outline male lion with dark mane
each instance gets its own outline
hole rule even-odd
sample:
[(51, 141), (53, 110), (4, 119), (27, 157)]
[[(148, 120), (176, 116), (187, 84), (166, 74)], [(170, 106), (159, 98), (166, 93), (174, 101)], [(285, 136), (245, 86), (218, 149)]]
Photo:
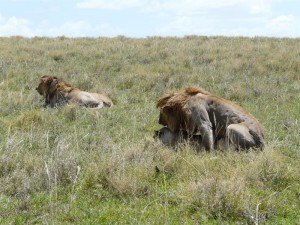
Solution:
[(92, 108), (96, 108), (111, 107), (113, 104), (111, 99), (107, 95), (103, 94), (85, 92), (73, 87), (67, 83), (61, 78), (54, 76), (46, 75), (41, 77), (41, 81), (37, 88), (36, 87), (37, 92), (45, 98), (45, 102), (44, 106), (46, 107), (48, 106), (53, 107), (65, 104), (66, 103), (73, 103), (78, 105), (87, 107)]
[(258, 148), (262, 149), (264, 146), (264, 134), (261, 126), (257, 119), (244, 109), (231, 101), (215, 96), (208, 92), (200, 88), (194, 87), (189, 87), (182, 91), (170, 93), (163, 96), (157, 101), (157, 106), (160, 110), (159, 123), (167, 127), (175, 134), (184, 131), (190, 136), (197, 135), (201, 135), (202, 146), (206, 149), (209, 150), (216, 148), (215, 144), (217, 140), (224, 139), (236, 148), (241, 149)]

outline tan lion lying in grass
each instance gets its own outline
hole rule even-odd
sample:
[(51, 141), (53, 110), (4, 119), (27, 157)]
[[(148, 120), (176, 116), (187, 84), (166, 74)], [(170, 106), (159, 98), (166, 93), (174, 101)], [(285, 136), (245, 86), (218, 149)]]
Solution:
[(238, 149), (260, 148), (261, 150), (264, 146), (264, 136), (262, 128), (260, 124), (254, 116), (241, 107), (230, 101), (213, 95), (205, 90), (195, 87), (189, 87), (182, 91), (170, 93), (163, 96), (157, 101), (157, 106), (160, 110), (159, 121), (160, 124), (169, 128), (172, 133), (186, 132), (190, 136), (201, 135), (201, 143), (204, 148), (208, 150), (216, 148), (215, 144), (215, 140), (224, 139), (233, 146)]
[(61, 78), (55, 76), (51, 76), (47, 75), (41, 77), (41, 81), (37, 88), (36, 87), (37, 92), (45, 98), (45, 102), (44, 107), (49, 107), (47, 106), (53, 107), (65, 104), (66, 103), (73, 103), (78, 105), (87, 107), (92, 108), (96, 108), (111, 107), (113, 104), (112, 100), (105, 94), (91, 93), (84, 91), (78, 89), (73, 87), (67, 83)]
[[(186, 143), (190, 145), (198, 151), (202, 149), (203, 149), (202, 140), (202, 139), (201, 135), (190, 135), (186, 132), (182, 131), (175, 133), (173, 133), (168, 127), (164, 127), (154, 132), (154, 136), (153, 138), (157, 140), (163, 145), (170, 147), (175, 148), (181, 143)], [(225, 149), (226, 147), (225, 139), (215, 140), (215, 148), (220, 149)]]

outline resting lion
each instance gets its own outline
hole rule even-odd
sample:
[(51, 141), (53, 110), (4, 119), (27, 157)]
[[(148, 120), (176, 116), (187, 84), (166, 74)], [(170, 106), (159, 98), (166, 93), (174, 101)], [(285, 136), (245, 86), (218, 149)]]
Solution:
[(190, 136), (185, 132), (181, 132), (173, 133), (168, 127), (164, 127), (160, 129), (155, 131), (154, 136), (154, 138), (158, 140), (164, 145), (171, 147), (175, 147), (178, 143), (183, 142), (185, 141), (189, 143), (194, 147), (200, 148), (202, 147), (201, 144), (202, 140), (201, 135), (198, 135)]
[(202, 145), (208, 150), (216, 148), (215, 144), (217, 139), (226, 139), (226, 143), (230, 143), (235, 147), (241, 149), (258, 148), (262, 149), (264, 146), (264, 136), (262, 128), (260, 124), (251, 114), (241, 107), (230, 101), (213, 95), (205, 90), (195, 87), (189, 87), (182, 91), (170, 93), (163, 96), (157, 101), (157, 106), (160, 110), (159, 123), (169, 128), (174, 134), (184, 130), (190, 136), (201, 134), (202, 141)]
[[(189, 135), (187, 132), (181, 131), (177, 133), (173, 133), (168, 127), (163, 127), (160, 129), (155, 131), (154, 134), (153, 138), (157, 140), (163, 145), (174, 148), (175, 147), (180, 143), (181, 143), (185, 142), (189, 144), (198, 151), (203, 148), (201, 135)], [(224, 149), (226, 145), (225, 140), (226, 139), (219, 139), (221, 140), (216, 140), (216, 141), (215, 145), (217, 149)]]
[(41, 81), (36, 89), (40, 95), (42, 95), (45, 99), (45, 107), (49, 106), (54, 107), (59, 105), (63, 105), (65, 103), (74, 103), (83, 106), (93, 108), (111, 107), (113, 105), (112, 101), (109, 97), (104, 94), (92, 93), (86, 92), (72, 87), (61, 78), (55, 76), (51, 76), (47, 75), (41, 77)]

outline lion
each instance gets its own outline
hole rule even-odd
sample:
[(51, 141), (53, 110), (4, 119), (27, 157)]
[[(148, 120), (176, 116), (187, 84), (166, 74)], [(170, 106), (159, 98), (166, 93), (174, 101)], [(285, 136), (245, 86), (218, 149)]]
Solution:
[(160, 129), (155, 131), (154, 134), (153, 138), (157, 140), (163, 145), (169, 146), (170, 147), (174, 147), (178, 145), (180, 143), (185, 141), (192, 145), (194, 147), (200, 148), (202, 147), (201, 144), (202, 142), (201, 135), (196, 135), (190, 136), (186, 133), (188, 132), (181, 131), (181, 132), (174, 133), (167, 127), (163, 127)]
[[(173, 133), (168, 127), (162, 127), (161, 129), (154, 131), (154, 135), (153, 138), (157, 140), (163, 145), (170, 147), (175, 148), (179, 145), (178, 144), (186, 142), (198, 151), (202, 149), (203, 149), (202, 140), (202, 139), (201, 135), (190, 135), (186, 132), (185, 131), (181, 131), (177, 133)], [(217, 139), (215, 145), (217, 149), (224, 149), (226, 145), (225, 140), (226, 139), (219, 139), (218, 141)]]
[(264, 145), (264, 135), (262, 127), (256, 118), (240, 106), (228, 100), (216, 96), (200, 88), (191, 86), (182, 91), (169, 93), (161, 97), (157, 102), (156, 106), (160, 109), (159, 122), (161, 125), (166, 126), (175, 134), (183, 131), (191, 136), (196, 135), (201, 135), (201, 143), (205, 149), (210, 150), (215, 148), (216, 139), (225, 139), (226, 142), (238, 149), (247, 150), (250, 148), (256, 148), (263, 149)]
[(45, 102), (44, 107), (54, 107), (62, 105), (66, 103), (73, 103), (78, 105), (87, 107), (92, 108), (96, 108), (111, 107), (113, 104), (112, 100), (108, 96), (104, 94), (92, 93), (87, 92), (73, 87), (67, 83), (61, 78), (54, 76), (46, 75), (41, 77), (41, 80), (37, 88), (36, 87), (37, 92), (45, 98)]

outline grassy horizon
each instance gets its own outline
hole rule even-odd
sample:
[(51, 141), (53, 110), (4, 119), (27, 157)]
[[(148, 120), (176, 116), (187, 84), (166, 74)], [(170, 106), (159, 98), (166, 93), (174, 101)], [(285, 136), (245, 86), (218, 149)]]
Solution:
[[(300, 224), (300, 143), (299, 139), (300, 91), (300, 39), (188, 36), (182, 38), (168, 37), (129, 38), (121, 36), (114, 38), (47, 38), (43, 37), (29, 38), (18, 37), (0, 38), (0, 185), (0, 224), (201, 224)], [(265, 130), (266, 146), (263, 152), (252, 151), (248, 153), (231, 151), (196, 152), (189, 146), (183, 143), (177, 151), (161, 146), (152, 139), (153, 131), (160, 128), (158, 121), (158, 111), (155, 106), (157, 99), (168, 91), (183, 89), (190, 85), (199, 86), (215, 94), (228, 99), (244, 107), (260, 121)], [(115, 106), (99, 110), (92, 110), (72, 106), (50, 109), (43, 108), (43, 99), (35, 90), (41, 76), (47, 74), (60, 76), (73, 86), (86, 91), (107, 93), (114, 100)]]

